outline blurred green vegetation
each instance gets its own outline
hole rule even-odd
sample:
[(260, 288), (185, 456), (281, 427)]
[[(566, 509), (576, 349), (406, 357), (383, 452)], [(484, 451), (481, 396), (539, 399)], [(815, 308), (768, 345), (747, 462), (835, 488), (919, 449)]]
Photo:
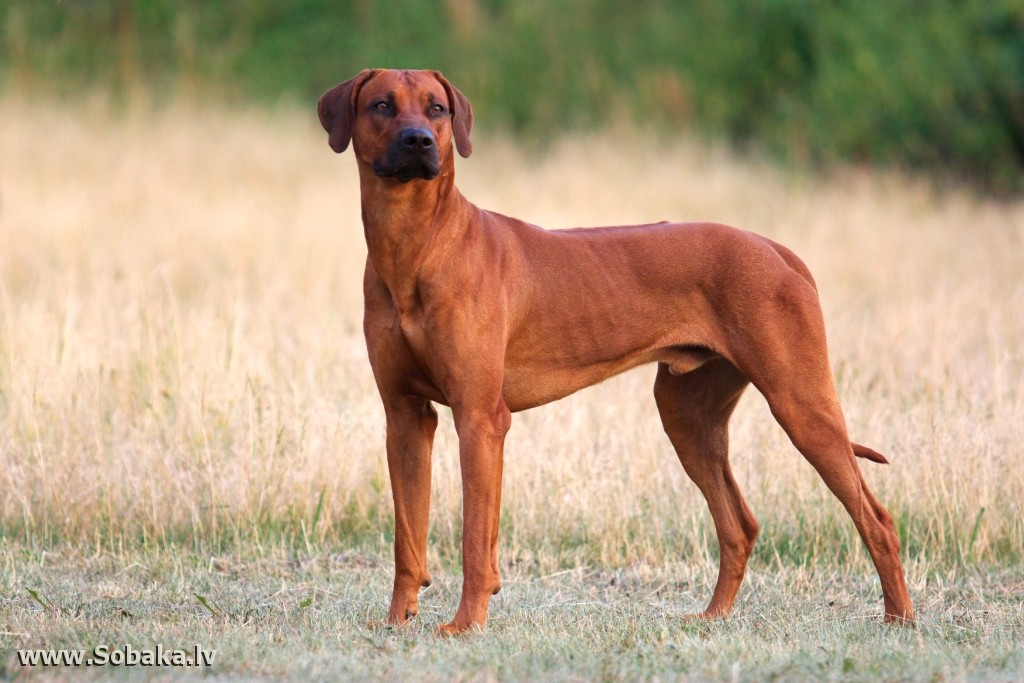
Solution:
[(694, 129), (767, 150), (783, 160), (814, 164), (839, 161), (906, 166), (964, 178), (989, 191), (1006, 192), (1024, 190), (1024, 3), (1020, 0), (640, 0), (630, 3), (619, 0), (404, 0), (400, 3), (355, 0), (6, 0), (0, 11), (0, 82), (7, 89), (57, 90), (71, 94), (93, 86), (121, 93), (144, 91), (157, 100), (179, 96), (270, 102), (286, 99), (314, 100), (323, 90), (368, 66), (440, 68), (472, 99), (481, 123), (540, 137), (578, 126), (595, 126), (626, 115), (655, 126)]

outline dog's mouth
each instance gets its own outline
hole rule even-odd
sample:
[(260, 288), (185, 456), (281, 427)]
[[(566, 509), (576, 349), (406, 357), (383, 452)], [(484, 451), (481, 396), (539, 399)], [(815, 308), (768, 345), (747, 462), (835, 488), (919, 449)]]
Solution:
[(433, 180), (439, 173), (441, 165), (434, 159), (425, 158), (421, 156), (405, 157), (396, 163), (388, 159), (373, 161), (373, 169), (377, 176), (384, 178), (393, 178), (404, 184), (415, 179)]

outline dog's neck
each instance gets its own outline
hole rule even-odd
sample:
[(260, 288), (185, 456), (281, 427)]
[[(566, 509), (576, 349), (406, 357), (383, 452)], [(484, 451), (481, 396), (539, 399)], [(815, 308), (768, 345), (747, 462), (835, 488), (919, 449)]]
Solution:
[(426, 255), (431, 252), (430, 245), (455, 238), (464, 222), (460, 217), (468, 203), (454, 186), (454, 160), (449, 156), (443, 164), (441, 173), (432, 180), (417, 179), (404, 183), (388, 178), (379, 178), (368, 164), (360, 164), (360, 182), (363, 224), (369, 259), (397, 302), (407, 295), (412, 295)]

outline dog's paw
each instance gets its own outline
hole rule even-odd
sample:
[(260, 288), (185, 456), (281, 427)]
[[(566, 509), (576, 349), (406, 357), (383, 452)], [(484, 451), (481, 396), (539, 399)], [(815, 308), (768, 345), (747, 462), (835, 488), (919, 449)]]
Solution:
[(885, 625), (908, 628), (916, 628), (916, 622), (915, 617), (912, 611), (907, 612), (902, 615), (885, 613), (884, 620)]
[(473, 622), (469, 622), (464, 624), (454, 621), (450, 623), (438, 626), (436, 630), (436, 635), (444, 638), (456, 636), (464, 636), (476, 633), (482, 633), (484, 629), (483, 625)]
[(402, 627), (407, 625), (411, 620), (417, 616), (418, 612), (418, 605), (408, 605), (402, 608), (390, 610), (387, 616), (383, 621), (386, 626), (395, 627)]

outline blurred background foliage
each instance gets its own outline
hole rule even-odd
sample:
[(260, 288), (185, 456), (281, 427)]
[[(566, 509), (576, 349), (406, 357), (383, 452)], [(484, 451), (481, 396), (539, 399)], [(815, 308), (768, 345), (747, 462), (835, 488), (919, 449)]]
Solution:
[(52, 91), (71, 97), (96, 86), (118, 95), (144, 94), (159, 102), (177, 97), (274, 103), (284, 100), (313, 101), (323, 90), (369, 66), (441, 69), (472, 99), (480, 123), (537, 139), (574, 128), (597, 126), (627, 117), (658, 128), (695, 130), (761, 149), (789, 162), (824, 164), (840, 161), (904, 166), (967, 179), (983, 189), (1000, 193), (1024, 190), (1024, 2), (1020, 0), (599, 0), (406, 0), (397, 3), (361, 0), (7, 0), (0, 7), (0, 82), (5, 90)]

